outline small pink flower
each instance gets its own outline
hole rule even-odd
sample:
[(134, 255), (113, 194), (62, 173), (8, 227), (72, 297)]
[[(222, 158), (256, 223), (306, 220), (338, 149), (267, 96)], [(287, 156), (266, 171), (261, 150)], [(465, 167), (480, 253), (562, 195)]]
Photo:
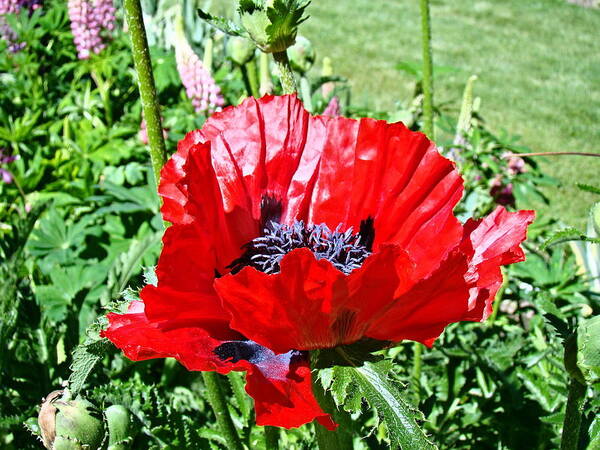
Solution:
[(210, 114), (221, 110), (225, 102), (220, 88), (212, 77), (208, 69), (204, 65), (185, 38), (181, 38), (177, 40), (176, 49), (176, 60), (179, 73), (187, 95), (191, 100), (195, 110), (198, 113), (206, 113)]
[(92, 53), (100, 53), (106, 46), (106, 42), (109, 32), (115, 29), (115, 10), (112, 0), (69, 0), (68, 5), (72, 31), (79, 59), (88, 59)]

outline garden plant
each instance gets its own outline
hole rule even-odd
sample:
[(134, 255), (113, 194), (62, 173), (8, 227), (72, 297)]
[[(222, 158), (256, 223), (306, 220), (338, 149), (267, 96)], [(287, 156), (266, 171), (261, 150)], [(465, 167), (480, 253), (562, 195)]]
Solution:
[(327, 47), (301, 34), (313, 6), (306, 0), (242, 0), (226, 3), (189, 0), (0, 0), (0, 385), (0, 448), (15, 449), (416, 449), (600, 449), (600, 185), (571, 183), (592, 199), (585, 231), (564, 225), (546, 188), (560, 183), (545, 172), (539, 158), (565, 164), (577, 157), (599, 167), (599, 154), (570, 149), (551, 154), (527, 146), (483, 117), (476, 73), (465, 79), (454, 108), (435, 100), (435, 81), (453, 68), (435, 65), (429, 0), (419, 0), (420, 62), (397, 60), (397, 67), (413, 84), (412, 95), (384, 112), (355, 101), (349, 80), (337, 74)]

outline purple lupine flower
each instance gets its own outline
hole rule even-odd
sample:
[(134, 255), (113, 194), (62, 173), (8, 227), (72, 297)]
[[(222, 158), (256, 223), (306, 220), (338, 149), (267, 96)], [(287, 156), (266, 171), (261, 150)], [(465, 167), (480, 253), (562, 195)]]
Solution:
[(109, 33), (115, 29), (115, 10), (112, 0), (68, 0), (69, 15), (71, 22), (71, 28), (74, 38), (74, 42), (77, 49), (79, 59), (88, 59), (92, 53), (100, 53), (106, 46), (106, 41)]
[(13, 182), (13, 176), (11, 172), (7, 169), (1, 166), (7, 165), (19, 159), (19, 155), (12, 155), (4, 154), (5, 149), (0, 148), (0, 173), (3, 182), (8, 184)]
[(338, 117), (340, 114), (340, 107), (339, 100), (337, 96), (333, 96), (326, 107), (322, 114), (323, 115), (333, 117)]
[(183, 84), (186, 90), (187, 95), (191, 100), (196, 112), (209, 114), (221, 110), (225, 102), (219, 87), (207, 69), (191, 47), (188, 41), (184, 37), (177, 40), (176, 49), (176, 57), (177, 67)]
[(42, 0), (0, 0), (0, 38), (6, 41), (8, 45), (8, 51), (12, 53), (16, 53), (24, 48), (26, 44), (22, 42), (19, 42), (17, 33), (13, 30), (7, 22), (4, 16), (8, 14), (18, 14), (22, 8), (28, 9), (30, 13), (41, 6)]

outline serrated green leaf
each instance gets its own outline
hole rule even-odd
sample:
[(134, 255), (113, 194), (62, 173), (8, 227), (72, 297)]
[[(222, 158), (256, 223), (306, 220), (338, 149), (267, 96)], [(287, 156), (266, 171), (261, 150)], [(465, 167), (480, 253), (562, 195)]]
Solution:
[(266, 27), (266, 31), (268, 38), (268, 43), (274, 53), (283, 51), (294, 44), (296, 38), (298, 26), (309, 18), (303, 14), (310, 2), (303, 2), (296, 0), (275, 0), (272, 6), (268, 8), (266, 12), (271, 25)]
[(326, 379), (330, 377), (333, 381), (329, 388), (335, 403), (347, 411), (356, 413), (361, 412), (363, 403), (369, 404), (376, 412), (379, 419), (385, 425), (387, 436), (393, 448), (411, 449), (420, 450), (437, 448), (434, 444), (429, 441), (415, 420), (421, 416), (420, 412), (412, 407), (402, 399), (402, 393), (396, 384), (388, 376), (391, 366), (389, 361), (384, 360), (376, 363), (366, 362), (361, 366), (352, 365), (348, 366), (338, 366), (320, 371), (319, 378), (323, 379), (322, 372), (326, 373)]
[(105, 317), (101, 317), (89, 326), (87, 332), (88, 336), (84, 342), (77, 346), (73, 353), (73, 360), (70, 366), (71, 372), (68, 381), (70, 390), (75, 396), (79, 393), (83, 387), (88, 377), (98, 362), (102, 360), (111, 345), (107, 338), (100, 338), (100, 330), (106, 326), (107, 320)]

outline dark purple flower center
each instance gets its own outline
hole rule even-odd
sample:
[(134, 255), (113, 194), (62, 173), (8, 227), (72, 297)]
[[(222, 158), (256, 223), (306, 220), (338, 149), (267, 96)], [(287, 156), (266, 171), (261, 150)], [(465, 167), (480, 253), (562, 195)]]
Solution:
[(245, 245), (245, 250), (242, 256), (234, 261), (230, 266), (232, 273), (236, 273), (244, 267), (249, 266), (266, 273), (270, 274), (279, 272), (280, 268), (279, 264), (284, 255), (295, 249), (302, 248), (307, 248), (311, 250), (317, 259), (327, 259), (339, 270), (347, 274), (361, 266), (363, 262), (371, 253), (367, 245), (372, 244), (368, 238), (369, 234), (353, 233), (352, 227), (341, 233), (340, 226), (332, 232), (325, 224), (313, 225), (307, 225), (302, 221), (295, 221), (293, 225), (287, 225), (272, 221), (263, 229), (263, 235), (254, 239)]
[(280, 262), (284, 255), (295, 249), (302, 248), (308, 248), (315, 254), (316, 259), (327, 259), (339, 270), (347, 274), (361, 266), (364, 261), (371, 253), (375, 235), (373, 218), (369, 218), (361, 222), (359, 233), (354, 233), (351, 227), (344, 232), (340, 232), (341, 224), (333, 232), (326, 224), (312, 225), (296, 220), (293, 225), (281, 224), (282, 202), (271, 196), (264, 196), (261, 202), (261, 217), (260, 224), (263, 234), (245, 245), (243, 254), (228, 266), (233, 274), (237, 273), (244, 267), (249, 266), (266, 273), (272, 274), (280, 271)]

